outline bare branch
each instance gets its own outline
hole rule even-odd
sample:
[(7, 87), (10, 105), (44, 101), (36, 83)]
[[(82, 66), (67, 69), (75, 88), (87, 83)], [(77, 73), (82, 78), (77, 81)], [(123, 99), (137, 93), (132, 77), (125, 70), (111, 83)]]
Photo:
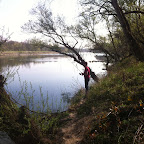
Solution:
[(11, 36), (13, 33), (9, 34), (9, 32), (5, 32), (4, 26), (3, 28), (0, 28), (1, 33), (0, 36), (0, 47), (9, 40)]
[(128, 11), (123, 14), (131, 14), (133, 13), (138, 14), (144, 14), (144, 12), (142, 11)]

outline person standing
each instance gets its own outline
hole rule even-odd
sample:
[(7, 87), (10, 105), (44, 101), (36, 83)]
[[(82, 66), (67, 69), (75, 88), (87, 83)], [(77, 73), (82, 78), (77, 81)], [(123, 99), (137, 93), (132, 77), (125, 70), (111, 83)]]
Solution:
[(90, 68), (87, 66), (87, 62), (85, 62), (84, 65), (85, 68), (84, 73), (80, 73), (83, 75), (84, 75), (85, 85), (86, 93), (87, 95), (88, 89), (88, 85), (90, 78)]

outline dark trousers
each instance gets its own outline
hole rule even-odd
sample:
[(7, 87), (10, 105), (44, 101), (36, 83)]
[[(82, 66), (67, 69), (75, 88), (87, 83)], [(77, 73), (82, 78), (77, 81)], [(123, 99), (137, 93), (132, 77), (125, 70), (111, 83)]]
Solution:
[(84, 80), (85, 78), (85, 88), (87, 92), (88, 90), (89, 77), (85, 77)]

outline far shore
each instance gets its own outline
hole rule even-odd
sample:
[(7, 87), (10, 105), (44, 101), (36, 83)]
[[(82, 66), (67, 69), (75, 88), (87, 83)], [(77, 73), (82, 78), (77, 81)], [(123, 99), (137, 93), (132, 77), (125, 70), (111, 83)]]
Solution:
[(49, 51), (1, 51), (0, 53), (0, 57), (5, 56), (20, 56), (33, 55), (40, 55), (44, 54), (49, 55), (57, 55), (58, 53), (57, 52)]

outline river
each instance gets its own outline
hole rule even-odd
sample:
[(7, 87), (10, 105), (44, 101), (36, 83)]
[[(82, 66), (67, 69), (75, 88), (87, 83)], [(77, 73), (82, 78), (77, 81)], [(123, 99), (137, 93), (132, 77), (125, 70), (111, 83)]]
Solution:
[[(4, 57), (0, 58), (0, 65), (2, 74), (7, 78), (7, 85), (5, 85), (6, 91), (11, 94), (12, 98), (16, 100), (19, 103), (28, 107), (33, 110), (44, 112), (49, 111), (54, 112), (59, 111), (63, 111), (67, 109), (69, 104), (69, 101), (80, 88), (84, 88), (84, 80), (83, 76), (79, 75), (79, 73), (84, 71), (84, 68), (80, 65), (73, 61), (73, 59), (59, 55), (49, 55), (45, 54), (47, 55), (28, 56), (8, 57)], [(90, 62), (93, 61), (97, 61), (96, 56), (101, 56), (104, 54), (98, 53), (94, 54), (89, 52), (87, 53), (81, 53), (82, 57), (87, 61), (88, 61), (88, 65), (95, 73), (99, 77), (106, 75), (106, 71), (102, 69), (104, 69), (104, 62)], [(91, 78), (90, 83), (93, 83), (93, 80)]]

